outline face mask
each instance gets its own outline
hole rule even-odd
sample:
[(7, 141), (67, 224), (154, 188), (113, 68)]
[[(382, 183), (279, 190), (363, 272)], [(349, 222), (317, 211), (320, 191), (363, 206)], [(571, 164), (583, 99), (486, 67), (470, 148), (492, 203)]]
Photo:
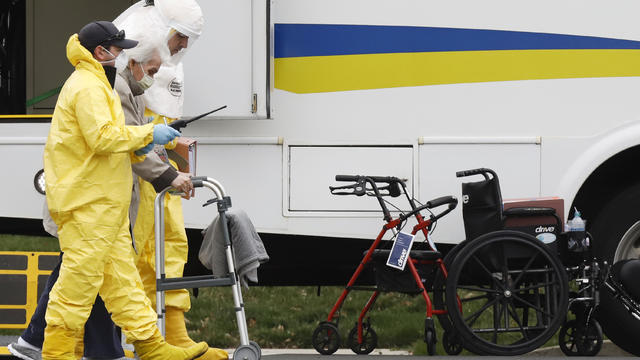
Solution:
[(110, 51), (105, 48), (101, 46), (106, 52), (112, 56), (113, 56), (113, 58), (109, 60), (104, 62), (99, 62), (102, 64), (113, 61), (115, 58), (115, 63), (114, 67), (115, 67), (118, 73), (122, 71), (126, 68), (128, 62), (128, 58), (125, 52), (121, 51), (118, 55), (118, 56), (113, 55)]
[(153, 77), (152, 77), (145, 72), (141, 64), (139, 64), (140, 68), (144, 75), (143, 76), (140, 80), (137, 80), (138, 85), (140, 86), (142, 90), (145, 90), (149, 88), (153, 85), (154, 81)]

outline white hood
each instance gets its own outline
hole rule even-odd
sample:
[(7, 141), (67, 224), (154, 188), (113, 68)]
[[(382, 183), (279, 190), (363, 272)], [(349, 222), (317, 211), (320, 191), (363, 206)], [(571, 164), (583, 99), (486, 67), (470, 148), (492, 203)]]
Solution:
[(166, 43), (173, 34), (175, 30), (189, 37), (188, 47), (171, 56), (170, 60), (161, 67), (154, 77), (154, 84), (142, 95), (147, 108), (161, 115), (173, 118), (178, 118), (182, 116), (184, 97), (184, 75), (181, 61), (186, 52), (191, 48), (202, 32), (204, 25), (204, 18), (201, 8), (195, 0), (155, 0), (155, 6), (145, 6), (145, 1), (141, 0), (130, 7), (114, 20), (114, 24), (120, 29), (124, 29), (127, 35), (135, 39), (135, 34), (148, 31), (148, 24), (153, 23)]

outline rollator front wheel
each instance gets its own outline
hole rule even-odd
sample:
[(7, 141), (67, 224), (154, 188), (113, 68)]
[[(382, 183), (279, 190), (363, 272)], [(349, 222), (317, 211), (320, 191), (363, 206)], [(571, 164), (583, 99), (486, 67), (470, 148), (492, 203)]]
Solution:
[(319, 353), (323, 355), (328, 355), (332, 354), (337, 351), (340, 345), (340, 337), (337, 326), (335, 324), (328, 322), (321, 322), (315, 330), (312, 336), (312, 343), (315, 350)]
[(432, 356), (436, 354), (436, 336), (435, 329), (427, 329), (425, 335), (425, 340), (427, 348), (427, 353)]
[(378, 337), (375, 331), (369, 326), (367, 324), (363, 324), (363, 336), (362, 334), (363, 339), (362, 343), (358, 343), (358, 329), (357, 325), (349, 331), (348, 340), (348, 344), (350, 348), (354, 353), (364, 355), (371, 353), (377, 346)]
[[(448, 313), (465, 347), (472, 352), (484, 355), (520, 355), (531, 351), (543, 345), (558, 329), (566, 317), (568, 301), (568, 283), (566, 271), (557, 256), (549, 251), (539, 240), (525, 233), (512, 231), (496, 231), (472, 240), (458, 253), (451, 267), (446, 285), (446, 298)], [(458, 298), (462, 304), (462, 312), (457, 305)]]

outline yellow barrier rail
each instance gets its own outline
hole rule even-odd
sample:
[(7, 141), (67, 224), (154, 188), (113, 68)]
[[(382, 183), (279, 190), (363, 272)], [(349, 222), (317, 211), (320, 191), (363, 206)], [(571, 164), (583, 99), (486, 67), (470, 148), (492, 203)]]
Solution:
[[(34, 252), (0, 251), (0, 329), (23, 329), (27, 327), (32, 316), (35, 311), (39, 297), (44, 289), (49, 276), (59, 261), (59, 252)], [(6, 347), (2, 346), (0, 350), (0, 355), (10, 355)]]

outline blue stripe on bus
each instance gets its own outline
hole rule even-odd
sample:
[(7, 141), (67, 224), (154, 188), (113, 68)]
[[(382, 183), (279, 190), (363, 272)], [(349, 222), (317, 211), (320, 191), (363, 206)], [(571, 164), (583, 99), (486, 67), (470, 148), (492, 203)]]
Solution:
[(396, 26), (342, 25), (312, 24), (275, 24), (275, 58), (341, 55), (391, 53), (491, 50), (575, 49), (640, 49), (640, 41), (598, 37), (529, 32), (473, 29), (425, 27)]

